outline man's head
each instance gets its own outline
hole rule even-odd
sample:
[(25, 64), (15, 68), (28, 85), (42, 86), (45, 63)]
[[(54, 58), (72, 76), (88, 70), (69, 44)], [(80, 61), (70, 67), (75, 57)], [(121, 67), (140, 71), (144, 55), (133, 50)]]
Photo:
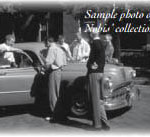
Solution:
[(92, 38), (100, 37), (99, 34), (99, 32), (98, 32), (94, 31), (96, 32), (91, 32), (90, 35)]
[(110, 34), (106, 34), (106, 39), (107, 41), (111, 41), (112, 40), (112, 36)]
[(9, 46), (13, 46), (15, 42), (15, 36), (11, 34), (7, 34), (9, 35), (6, 35), (5, 39), (5, 43)]
[(79, 32), (77, 32), (76, 35), (77, 40), (80, 42), (82, 38), (82, 34)]
[(54, 43), (54, 39), (51, 37), (47, 38), (49, 39), (45, 39), (45, 45), (46, 47), (50, 47), (52, 42), (53, 43)]
[(59, 35), (58, 38), (59, 45), (60, 43), (62, 45), (64, 43), (65, 39), (63, 35)]

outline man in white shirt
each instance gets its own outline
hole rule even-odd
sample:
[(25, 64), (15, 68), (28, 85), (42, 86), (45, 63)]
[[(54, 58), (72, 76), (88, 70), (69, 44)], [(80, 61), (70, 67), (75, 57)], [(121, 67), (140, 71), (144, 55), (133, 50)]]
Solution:
[(5, 37), (5, 42), (2, 44), (0, 44), (0, 52), (3, 53), (4, 53), (4, 59), (7, 59), (10, 63), (12, 67), (16, 67), (18, 65), (16, 65), (14, 56), (13, 51), (20, 51), (22, 50), (13, 47), (13, 46), (15, 42), (15, 37), (12, 35), (10, 34)]
[(66, 56), (67, 61), (68, 60), (72, 60), (72, 57), (69, 45), (65, 42), (65, 40), (64, 36), (60, 35), (59, 34), (57, 45), (58, 43), (59, 47), (61, 47), (63, 50)]
[[(60, 95), (59, 90), (60, 90), (61, 76), (61, 71), (63, 66), (66, 65), (64, 61), (64, 53), (62, 49), (54, 42), (49, 42), (49, 47), (50, 45), (46, 59), (46, 63), (47, 69), (49, 73), (49, 80), (48, 84), (49, 88), (49, 105), (52, 112), (54, 114), (56, 108), (55, 108)], [(46, 119), (47, 120), (49, 120), (48, 116)]]
[(53, 70), (57, 69), (64, 65), (64, 62), (65, 64), (63, 57), (64, 59), (63, 55), (64, 57), (63, 51), (60, 47), (59, 48), (55, 42), (51, 42), (50, 45), (46, 59), (47, 66), (48, 64), (49, 66), (52, 70)]
[(71, 45), (73, 54), (73, 59), (81, 62), (86, 62), (88, 59), (90, 52), (90, 44), (89, 46), (88, 42), (85, 41), (82, 37), (81, 33), (78, 32), (76, 35), (76, 38)]

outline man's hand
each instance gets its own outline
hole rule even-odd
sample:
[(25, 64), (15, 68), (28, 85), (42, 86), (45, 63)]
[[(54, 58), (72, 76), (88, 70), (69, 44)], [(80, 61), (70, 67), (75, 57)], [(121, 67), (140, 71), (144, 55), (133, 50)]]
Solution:
[(40, 69), (40, 73), (44, 75), (46, 71), (46, 70), (45, 66), (41, 66)]
[(97, 70), (98, 66), (95, 62), (92, 66), (91, 64), (91, 69), (95, 70), (96, 68)]

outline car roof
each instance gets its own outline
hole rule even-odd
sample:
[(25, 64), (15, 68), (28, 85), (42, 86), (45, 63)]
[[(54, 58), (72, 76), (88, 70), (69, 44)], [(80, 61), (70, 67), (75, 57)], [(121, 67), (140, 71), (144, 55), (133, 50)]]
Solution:
[(45, 46), (43, 42), (27, 42), (25, 43), (17, 43), (13, 46), (16, 48), (18, 48), (24, 50), (29, 50), (37, 53), (38, 55), (40, 51), (46, 48), (45, 47)]

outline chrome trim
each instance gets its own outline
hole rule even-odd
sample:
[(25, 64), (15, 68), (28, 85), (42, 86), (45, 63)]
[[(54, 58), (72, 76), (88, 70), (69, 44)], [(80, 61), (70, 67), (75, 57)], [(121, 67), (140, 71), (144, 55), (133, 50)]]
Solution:
[[(129, 100), (127, 99), (131, 98), (129, 99), (133, 99), (134, 95), (133, 97), (132, 90), (133, 88), (132, 83), (127, 86), (119, 88), (116, 88), (119, 90), (117, 90), (111, 94), (111, 95), (104, 98), (105, 102), (104, 100), (105, 104), (103, 105), (105, 105), (105, 109), (108, 110), (112, 110), (119, 109), (125, 107), (130, 106), (129, 104)], [(127, 98), (128, 97), (130, 98)]]
[(8, 94), (17, 93), (21, 93), (32, 92), (29, 90), (25, 90), (27, 91), (12, 91), (0, 92), (0, 94)]
[(122, 108), (124, 108), (128, 106), (128, 104), (127, 100), (124, 100), (121, 102), (113, 104), (109, 103), (104, 104), (105, 108), (107, 111), (116, 110)]
[(121, 84), (116, 86), (113, 90), (114, 93), (115, 91), (125, 87), (127, 87), (133, 84), (131, 83), (134, 81), (127, 81)]
[(4, 76), (0, 75), (0, 80), (1, 78), (5, 78), (16, 77), (14, 78), (20, 77), (21, 80), (21, 77), (25, 77), (23, 78), (27, 77), (31, 76), (29, 77), (33, 76), (34, 78), (34, 75), (32, 74), (30, 75), (17, 75), (13, 76), (12, 74), (12, 76), (8, 75), (9, 76), (5, 75), (2, 75)]

